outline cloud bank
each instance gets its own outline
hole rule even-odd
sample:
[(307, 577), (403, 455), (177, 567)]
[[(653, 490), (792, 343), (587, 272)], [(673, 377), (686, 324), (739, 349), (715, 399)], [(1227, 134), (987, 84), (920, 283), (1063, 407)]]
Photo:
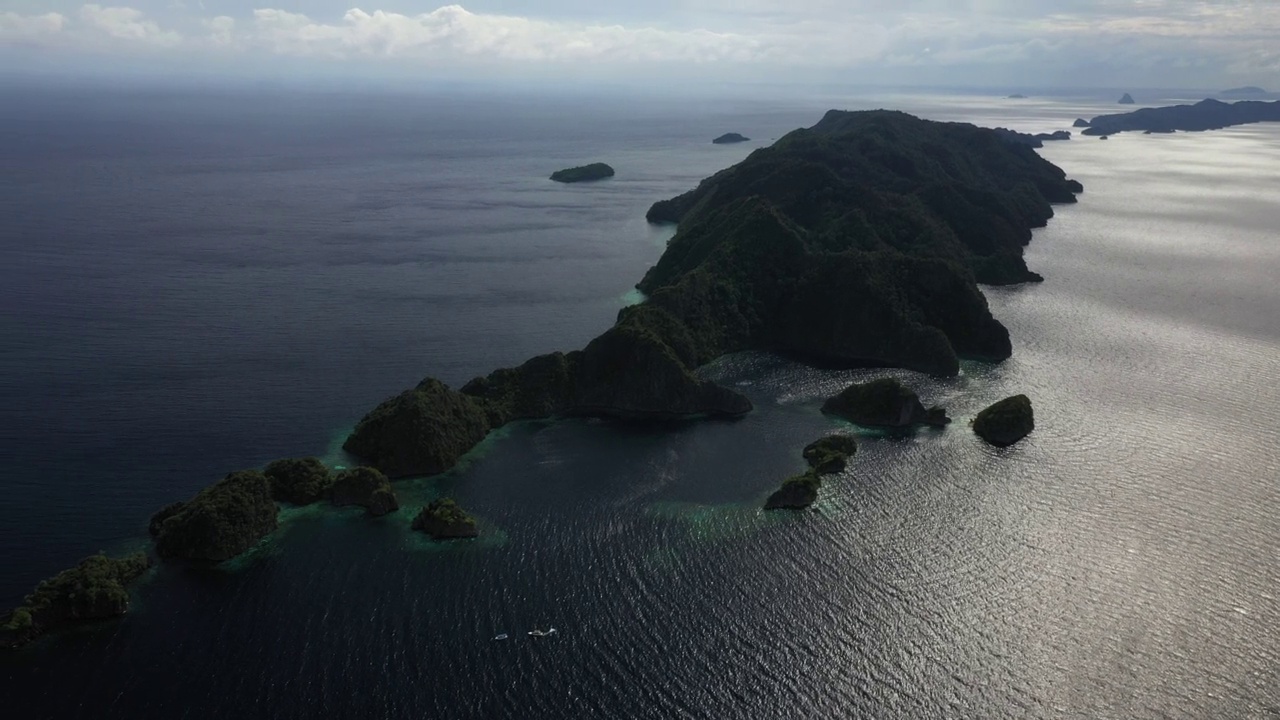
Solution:
[(311, 16), (283, 9), (245, 6), (237, 0), (221, 3), (241, 6), (238, 11), (214, 15), (200, 2), (169, 2), (146, 8), (93, 4), (60, 6), (48, 12), (0, 12), (0, 47), (30, 55), (166, 59), (205, 66), (284, 61), (415, 72), (545, 72), (550, 75), (581, 67), (623, 74), (684, 67), (706, 75), (845, 78), (852, 81), (1023, 82), (1084, 85), (1137, 81), (1176, 87), (1240, 79), (1263, 82), (1280, 74), (1280, 2), (1149, 0), (1118, 2), (1107, 0), (873, 0), (840, 3), (835, 0), (660, 0), (638, 17), (634, 6), (615, 23), (598, 20), (608, 10), (593, 4), (590, 21), (576, 0), (529, 3), (528, 13), (474, 12), (455, 4), (416, 14), (355, 8), (329, 16)]

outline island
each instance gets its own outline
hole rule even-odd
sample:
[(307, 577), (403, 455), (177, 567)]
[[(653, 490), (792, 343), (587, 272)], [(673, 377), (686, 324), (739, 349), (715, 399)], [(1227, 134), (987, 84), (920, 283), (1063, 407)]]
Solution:
[(479, 532), (476, 520), (466, 512), (451, 498), (437, 499), (423, 507), (412, 522), (412, 529), (426, 534), (436, 540), (464, 539), (477, 537)]
[(1213, 99), (1206, 99), (1195, 104), (1142, 109), (1129, 113), (1103, 115), (1092, 119), (1091, 126), (1082, 132), (1086, 135), (1110, 135), (1128, 131), (1163, 133), (1178, 131), (1202, 131), (1215, 130), (1233, 126), (1264, 122), (1280, 122), (1280, 102), (1244, 101), (1228, 103)]
[(973, 431), (986, 442), (998, 447), (1007, 447), (1016, 443), (1028, 435), (1034, 428), (1034, 414), (1030, 399), (1025, 395), (1017, 395), (1000, 401), (981, 411), (971, 423)]
[(747, 350), (767, 350), (823, 366), (905, 368), (943, 377), (957, 375), (960, 358), (999, 363), (1013, 352), (1008, 330), (993, 317), (978, 284), (1006, 285), (1041, 279), (1027, 268), (1022, 252), (1033, 231), (1054, 216), (1052, 204), (1074, 202), (1082, 187), (1024, 144), (1007, 141), (994, 131), (967, 124), (932, 122), (894, 111), (829, 112), (812, 128), (793, 131), (682, 195), (655, 203), (646, 216), (651, 223), (677, 223), (677, 231), (658, 261), (637, 285), (648, 301), (621, 309), (615, 324), (580, 350), (542, 354), (515, 368), (500, 369), (453, 389), (432, 378), (380, 404), (359, 422), (343, 448), (392, 478), (444, 472), (495, 428), (517, 420), (578, 416), (653, 421), (689, 418), (737, 418), (753, 409), (746, 396), (703, 378), (695, 371), (722, 355)]
[(1130, 105), (1136, 102), (1132, 96), (1128, 93), (1125, 93), (1118, 102), (1118, 104)]
[(560, 170), (555, 172), (550, 176), (551, 180), (562, 183), (574, 183), (604, 179), (615, 176), (615, 170), (605, 163), (593, 163), (587, 165)]
[(1069, 131), (1057, 131), (1050, 133), (1027, 134), (1000, 127), (993, 129), (1004, 141), (1028, 146), (1034, 148), (1042, 148), (1045, 141), (1055, 141), (1070, 140), (1072, 136)]
[(1090, 122), (1082, 118), (1078, 118), (1074, 121), (1073, 126), (1075, 128), (1086, 128), (1090, 126)]
[(74, 567), (39, 583), (33, 592), (24, 599), (23, 605), (10, 611), (0, 627), (0, 647), (13, 648), (29, 643), (45, 633), (84, 623), (123, 616), (129, 608), (128, 586), (151, 566), (145, 553), (137, 553), (123, 558), (110, 558), (101, 554), (84, 559)]
[(816, 501), (822, 482), (821, 478), (815, 473), (811, 471), (791, 477), (784, 481), (780, 488), (768, 497), (764, 506), (764, 510), (800, 510), (808, 508)]
[(202, 490), (191, 500), (166, 506), (152, 517), (149, 528), (154, 539), (157, 554), (164, 559), (178, 559), (201, 563), (218, 563), (236, 556), (249, 549), (277, 528), (278, 509), (272, 495), (271, 483), (261, 471), (252, 470), (231, 473), (222, 480)]
[(1008, 95), (1006, 99), (1027, 99), (1026, 95), (1018, 93)]
[(837, 473), (846, 469), (848, 460), (856, 454), (857, 448), (857, 443), (854, 437), (847, 435), (830, 435), (814, 442), (805, 447), (802, 452), (804, 458), (816, 474), (821, 475)]
[(941, 428), (951, 422), (943, 407), (924, 408), (916, 393), (902, 385), (896, 378), (881, 378), (867, 383), (851, 385), (840, 393), (824, 402), (821, 411), (867, 427), (906, 428), (922, 424)]
[(714, 144), (731, 144), (745, 142), (751, 140), (749, 138), (737, 133), (727, 133), (716, 138), (711, 142)]
[(1268, 94), (1268, 91), (1260, 87), (1254, 86), (1245, 86), (1225, 90), (1220, 92), (1219, 95), (1225, 97), (1253, 97)]
[(298, 506), (304, 506), (313, 504), (328, 496), (333, 482), (333, 476), (327, 467), (314, 457), (276, 460), (266, 466), (263, 472), (269, 480), (273, 499)]
[(330, 492), (330, 498), (333, 505), (341, 507), (350, 506), (359, 506), (365, 508), (367, 516), (379, 517), (398, 510), (399, 506), (398, 500), (391, 488), (388, 478), (379, 470), (369, 467), (359, 467), (338, 473), (334, 479)]

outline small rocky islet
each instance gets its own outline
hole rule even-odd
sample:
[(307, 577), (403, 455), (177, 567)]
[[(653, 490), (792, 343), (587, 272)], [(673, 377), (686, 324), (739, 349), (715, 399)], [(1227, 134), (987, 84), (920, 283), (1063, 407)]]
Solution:
[(857, 440), (851, 436), (843, 435), (831, 435), (812, 442), (801, 452), (810, 467), (808, 471), (791, 477), (784, 481), (779, 489), (770, 495), (763, 506), (767, 510), (799, 510), (807, 508), (815, 502), (822, 484), (822, 477), (843, 472), (847, 467), (849, 459), (857, 453)]
[[(388, 479), (445, 472), (493, 430), (516, 420), (571, 416), (649, 420), (740, 417), (753, 409), (746, 396), (698, 376), (697, 369), (723, 355), (753, 349), (774, 351), (826, 365), (897, 367), (946, 378), (958, 374), (960, 357), (998, 363), (1013, 352), (1008, 330), (994, 318), (977, 284), (1008, 285), (1039, 280), (1022, 258), (1033, 229), (1047, 224), (1056, 203), (1073, 203), (1083, 188), (1019, 139), (968, 124), (932, 122), (894, 111), (830, 112), (811, 128), (794, 131), (680, 196), (653, 204), (646, 216), (651, 223), (676, 223), (677, 231), (659, 260), (637, 285), (648, 301), (620, 310), (616, 324), (578, 351), (549, 353), (475, 379), (456, 391), (432, 377), (378, 405), (359, 422), (343, 447), (369, 465), (333, 475), (314, 459), (278, 461), (264, 469), (235, 472), (185, 501), (168, 505), (153, 516), (148, 528), (162, 560), (219, 563), (248, 550), (278, 527), (278, 503), (356, 505), (377, 516), (399, 508)], [(0, 638), (14, 646), (63, 624), (122, 614), (127, 610), (127, 584), (147, 567), (146, 555), (122, 559), (92, 558), (40, 585), (24, 606), (8, 614)], [(846, 440), (823, 439), (805, 449), (811, 470), (788, 480), (768, 503), (778, 508), (812, 504), (824, 474), (840, 471), (857, 446)], [(469, 533), (464, 512), (449, 505), (427, 506), (415, 518), (416, 530)], [(887, 421), (941, 423), (941, 417), (898, 398), (878, 417)], [(610, 177), (614, 170), (601, 163), (557, 172), (553, 180), (573, 182)], [(81, 586), (102, 604), (78, 605)]]
[(736, 132), (729, 132), (731, 133), (726, 133), (712, 140), (712, 143), (721, 145), (726, 144), (734, 144), (747, 142), (751, 139)]
[(970, 423), (974, 433), (990, 444), (999, 447), (1007, 447), (1017, 443), (1033, 431), (1035, 426), (1031, 400), (1025, 395), (1016, 395), (1000, 401), (982, 410)]
[(451, 498), (444, 498), (433, 501), (422, 508), (412, 522), (412, 529), (426, 534), (435, 540), (467, 539), (477, 537), (479, 533), (478, 522)]
[(563, 169), (555, 172), (549, 177), (553, 181), (568, 184), (606, 179), (615, 175), (614, 168), (604, 163), (592, 163), (587, 165)]
[(824, 402), (822, 412), (863, 426), (897, 429), (904, 429), (919, 425), (943, 427), (951, 422), (944, 408), (936, 406), (925, 409), (916, 393), (905, 386), (895, 378), (882, 378), (865, 383), (851, 385), (840, 393)]

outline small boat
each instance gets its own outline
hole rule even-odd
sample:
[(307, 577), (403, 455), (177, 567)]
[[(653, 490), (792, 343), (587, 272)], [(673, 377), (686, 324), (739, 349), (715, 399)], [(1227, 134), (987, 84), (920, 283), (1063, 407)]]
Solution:
[(509, 635), (506, 633), (502, 633), (497, 635), (492, 639), (495, 641), (503, 641), (508, 639)]
[(545, 637), (553, 635), (557, 633), (557, 629), (553, 627), (546, 631), (536, 628), (533, 630), (528, 632), (528, 635), (534, 637)]

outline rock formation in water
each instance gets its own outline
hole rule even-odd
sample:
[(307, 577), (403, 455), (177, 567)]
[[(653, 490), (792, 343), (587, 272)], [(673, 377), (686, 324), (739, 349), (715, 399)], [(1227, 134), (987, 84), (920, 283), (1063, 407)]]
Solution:
[(343, 447), (393, 477), (443, 472), (492, 429), (514, 420), (573, 415), (658, 420), (703, 416), (736, 417), (752, 409), (745, 396), (697, 377), (696, 369), (725, 354), (752, 349), (771, 350), (823, 365), (903, 367), (941, 376), (956, 375), (961, 357), (998, 362), (1012, 353), (1008, 332), (992, 315), (977, 283), (1010, 284), (1041, 279), (1027, 268), (1021, 252), (1035, 229), (1053, 217), (1052, 203), (1072, 203), (1082, 188), (1026, 146), (1005, 141), (994, 131), (960, 123), (937, 123), (890, 111), (830, 112), (812, 128), (794, 131), (680, 196), (653, 204), (647, 219), (680, 225), (659, 261), (637, 285), (648, 301), (621, 310), (616, 324), (580, 351), (547, 354), (473, 380), (456, 392), (431, 379), (379, 406), (362, 420)]
[(263, 473), (258, 471), (239, 471), (201, 491), (189, 501), (168, 506), (153, 516), (151, 524), (157, 553), (163, 558), (215, 563), (227, 560), (247, 550), (276, 529), (278, 509), (272, 497), (271, 483)]
[(1073, 126), (1075, 128), (1085, 128), (1090, 127), (1090, 122), (1082, 118), (1078, 118), (1074, 121)]
[(329, 470), (317, 458), (308, 457), (297, 459), (283, 459), (274, 461), (266, 466), (263, 472), (270, 481), (273, 498), (278, 501), (300, 506), (310, 505), (326, 497), (333, 482), (333, 477)]
[(369, 467), (359, 467), (338, 473), (334, 479), (330, 492), (331, 503), (337, 506), (360, 506), (365, 508), (368, 515), (379, 517), (399, 509), (398, 500), (391, 488), (388, 478), (376, 469)]
[(821, 478), (815, 473), (811, 471), (787, 479), (778, 490), (769, 496), (764, 506), (765, 510), (799, 510), (807, 508), (815, 502), (822, 483)]
[(1265, 122), (1280, 122), (1280, 102), (1241, 101), (1231, 104), (1212, 99), (1206, 99), (1195, 104), (1153, 108), (1145, 108), (1129, 113), (1105, 115), (1094, 118), (1089, 128), (1082, 132), (1087, 135), (1109, 135), (1127, 131), (1147, 131), (1158, 132), (1215, 130), (1238, 125)]
[(613, 177), (615, 173), (614, 169), (605, 163), (593, 163), (587, 165), (560, 170), (553, 173), (549, 178), (554, 181), (564, 183), (572, 183), (597, 180)]
[(712, 144), (731, 144), (745, 142), (749, 141), (750, 139), (738, 133), (727, 133), (714, 139)]
[(851, 385), (839, 394), (827, 400), (822, 407), (822, 412), (840, 417), (860, 425), (872, 427), (907, 428), (921, 424), (942, 427), (950, 422), (943, 408), (937, 407), (925, 409), (915, 392), (905, 387), (896, 378), (882, 378), (867, 383)]
[(810, 466), (812, 472), (819, 476), (842, 472), (847, 466), (848, 460), (856, 454), (857, 448), (857, 443), (854, 437), (846, 435), (832, 435), (820, 439), (810, 444), (803, 449), (803, 456)]
[(1125, 93), (1120, 99), (1117, 103), (1127, 105), (1131, 104), (1135, 104), (1136, 101), (1134, 99), (1129, 93)]
[(1034, 415), (1030, 399), (1025, 395), (1017, 395), (998, 402), (980, 412), (972, 422), (972, 428), (977, 435), (989, 443), (998, 447), (1006, 447), (1016, 443), (1028, 435), (1034, 428)]
[(479, 535), (477, 521), (459, 506), (453, 499), (446, 498), (433, 501), (422, 509), (412, 522), (412, 529), (425, 533), (436, 540), (473, 538)]
[(19, 607), (9, 612), (0, 626), (0, 647), (12, 648), (28, 643), (45, 633), (82, 623), (122, 616), (127, 612), (129, 604), (127, 586), (149, 569), (150, 562), (143, 552), (119, 559), (98, 555), (87, 558), (74, 567), (40, 583)]

